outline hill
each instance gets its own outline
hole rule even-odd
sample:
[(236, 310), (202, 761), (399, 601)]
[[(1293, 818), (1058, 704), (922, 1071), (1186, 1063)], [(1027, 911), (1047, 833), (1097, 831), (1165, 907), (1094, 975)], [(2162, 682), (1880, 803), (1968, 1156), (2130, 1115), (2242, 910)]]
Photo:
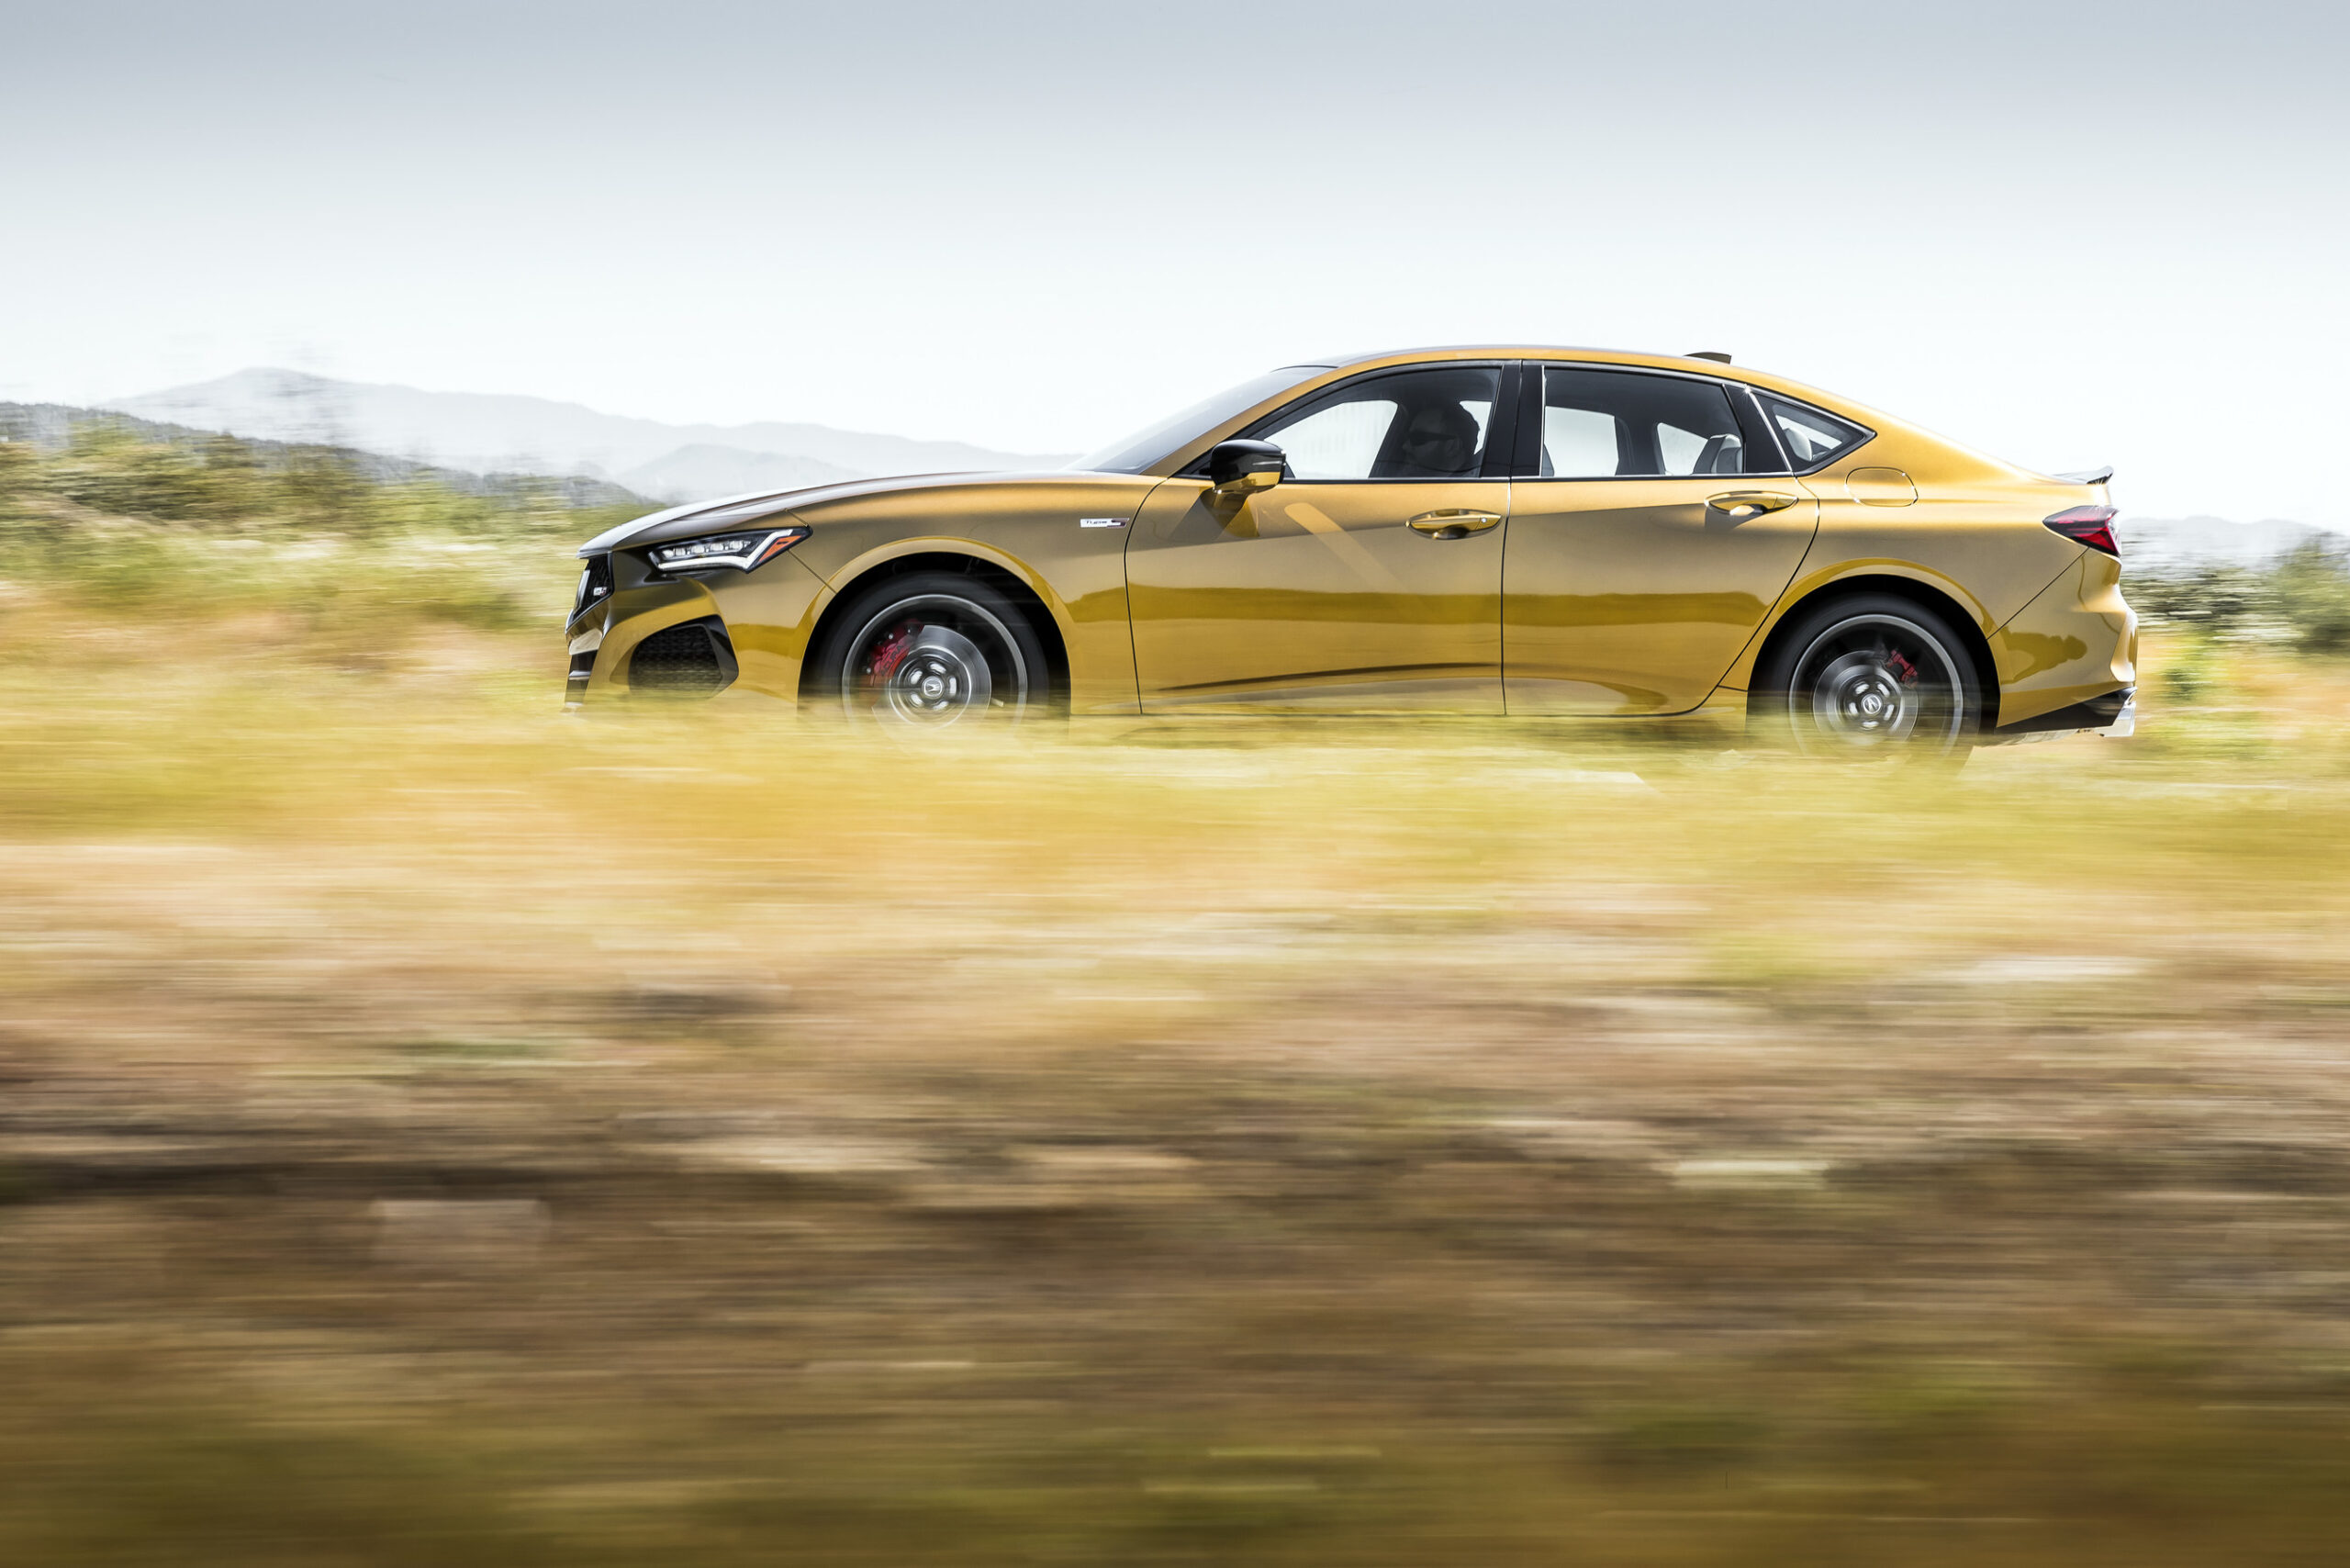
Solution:
[[(463, 496), (506, 500), (524, 492), (556, 500), (570, 508), (652, 507), (643, 495), (607, 479), (580, 476), (454, 469), (357, 448), (314, 442), (241, 438), (245, 454), (263, 469), (285, 467), (302, 458), (330, 457), (373, 484), (388, 485), (430, 480)], [(142, 443), (200, 450), (223, 432), (140, 418), (107, 409), (44, 403), (0, 402), (0, 441), (20, 441), (48, 454), (66, 450), (75, 431), (99, 425)]]

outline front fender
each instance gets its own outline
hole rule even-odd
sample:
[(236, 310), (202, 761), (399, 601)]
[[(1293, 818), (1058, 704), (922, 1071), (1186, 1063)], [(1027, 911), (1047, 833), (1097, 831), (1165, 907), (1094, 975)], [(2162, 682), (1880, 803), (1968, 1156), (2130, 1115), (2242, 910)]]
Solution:
[(1020, 582), (1044, 606), (1069, 661), (1072, 712), (1126, 715), (1139, 711), (1123, 557), (1131, 523), (1086, 526), (1087, 520), (1132, 519), (1158, 481), (1103, 476), (1059, 478), (1046, 482), (907, 490), (794, 513), (812, 529), (811, 538), (791, 553), (822, 579), (823, 588), (796, 633), (798, 656), (803, 659), (825, 611), (875, 572), (921, 555), (951, 556), (985, 563)]

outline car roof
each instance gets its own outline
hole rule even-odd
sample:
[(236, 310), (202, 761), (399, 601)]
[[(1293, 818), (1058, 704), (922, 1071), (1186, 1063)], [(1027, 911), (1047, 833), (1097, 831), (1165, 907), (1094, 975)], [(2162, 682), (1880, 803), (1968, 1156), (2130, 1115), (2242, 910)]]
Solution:
[(1696, 357), (1691, 354), (1617, 349), (1583, 345), (1501, 344), (1436, 345), (1319, 356), (1296, 362), (1299, 366), (1352, 369), (1390, 362), (1402, 363), (1449, 359), (1569, 359), (1694, 369), (1717, 375), (1730, 365), (1727, 361)]
[(1295, 362), (1295, 368), (1324, 369), (1331, 379), (1370, 369), (1450, 360), (1505, 360), (1565, 361), (1665, 370), (1740, 383), (1796, 398), (1880, 430), (1900, 422), (1886, 414), (1849, 398), (1772, 372), (1694, 354), (1561, 345), (1534, 345), (1518, 343), (1435, 346), (1348, 354)]

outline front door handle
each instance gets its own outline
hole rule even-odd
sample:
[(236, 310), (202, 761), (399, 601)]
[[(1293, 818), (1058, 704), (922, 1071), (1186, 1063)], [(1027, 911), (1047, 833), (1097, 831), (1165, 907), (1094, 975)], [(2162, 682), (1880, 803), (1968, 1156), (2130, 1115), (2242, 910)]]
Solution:
[(1469, 509), (1439, 509), (1407, 519), (1407, 526), (1428, 536), (1438, 539), (1457, 539), (1492, 528), (1504, 521), (1499, 514)]
[(1745, 520), (1792, 506), (1799, 498), (1796, 495), (1783, 492), (1762, 490), (1742, 490), (1723, 493), (1708, 498), (1708, 508), (1723, 512), (1733, 520)]

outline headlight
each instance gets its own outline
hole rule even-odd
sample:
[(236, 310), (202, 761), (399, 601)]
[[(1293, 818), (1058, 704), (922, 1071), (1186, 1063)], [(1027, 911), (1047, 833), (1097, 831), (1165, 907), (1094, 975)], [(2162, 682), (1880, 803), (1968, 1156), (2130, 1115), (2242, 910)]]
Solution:
[(811, 530), (803, 525), (722, 534), (654, 546), (647, 552), (653, 566), (666, 573), (711, 567), (727, 567), (746, 571), (767, 561), (808, 537)]

